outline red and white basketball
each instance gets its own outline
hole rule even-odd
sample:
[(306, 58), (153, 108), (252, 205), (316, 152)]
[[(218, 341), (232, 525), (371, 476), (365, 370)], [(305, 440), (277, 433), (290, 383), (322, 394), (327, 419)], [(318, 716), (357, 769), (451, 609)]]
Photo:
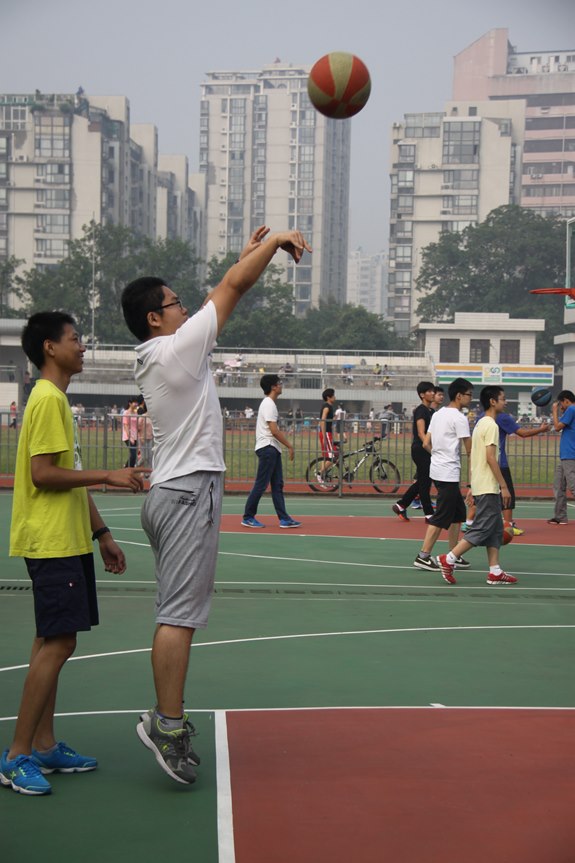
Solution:
[(333, 119), (342, 119), (351, 117), (361, 111), (369, 99), (371, 88), (370, 74), (364, 63), (355, 55), (344, 52), (331, 52), (318, 60), (312, 68), (308, 78), (308, 94), (313, 105), (322, 114)]
[(503, 525), (503, 544), (505, 545), (511, 542), (514, 538), (513, 525), (509, 522), (505, 521)]

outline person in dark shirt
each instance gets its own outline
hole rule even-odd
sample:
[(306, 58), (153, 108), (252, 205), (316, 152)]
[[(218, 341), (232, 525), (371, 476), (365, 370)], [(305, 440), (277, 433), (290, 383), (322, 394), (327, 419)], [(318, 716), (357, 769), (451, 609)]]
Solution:
[(323, 402), (320, 410), (319, 427), (319, 441), (322, 454), (324, 460), (316, 478), (319, 482), (323, 482), (323, 473), (336, 459), (336, 454), (333, 439), (332, 430), (334, 415), (335, 390), (332, 388), (328, 388), (323, 391), (322, 396)]
[(423, 444), (431, 419), (433, 412), (431, 405), (435, 398), (436, 388), (434, 384), (428, 381), (421, 381), (417, 386), (417, 392), (420, 398), (421, 402), (414, 411), (413, 418), (413, 441), (411, 447), (411, 456), (416, 466), (416, 479), (403, 496), (392, 508), (402, 521), (409, 521), (406, 510), (415, 498), (419, 496), (426, 519), (431, 517), (434, 512), (430, 496), (431, 482), (429, 472), (431, 457), (429, 452), (423, 448)]

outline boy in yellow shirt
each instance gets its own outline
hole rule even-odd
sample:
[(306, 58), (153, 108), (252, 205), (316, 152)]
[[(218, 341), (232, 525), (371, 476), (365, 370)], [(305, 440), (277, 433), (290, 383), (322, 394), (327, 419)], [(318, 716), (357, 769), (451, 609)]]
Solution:
[(40, 378), (32, 390), (24, 412), (17, 453), (9, 555), (24, 557), (33, 586), (36, 632), (12, 744), (0, 757), (0, 783), (28, 796), (49, 794), (52, 788), (43, 775), (55, 772), (86, 772), (97, 768), (97, 759), (80, 755), (65, 743), (56, 741), (53, 724), (59, 672), (76, 647), (76, 632), (88, 630), (99, 622), (92, 543), (97, 539), (106, 570), (120, 574), (127, 569), (124, 554), (112, 537), (87, 490), (88, 486), (106, 484), (138, 491), (144, 487), (141, 473), (150, 468), (132, 468), (117, 470), (83, 470), (75, 425), (66, 394), (71, 377), (82, 371), (85, 348), (78, 335), (73, 317), (61, 312), (40, 312), (30, 318), (22, 333), (22, 347), (29, 359), (40, 370)]
[(437, 557), (444, 580), (451, 584), (456, 583), (453, 573), (457, 558), (476, 546), (486, 546), (489, 568), (487, 585), (504, 585), (516, 583), (517, 579), (501, 570), (499, 563), (499, 549), (502, 543), (503, 523), (501, 511), (510, 507), (510, 493), (499, 465), (499, 428), (495, 420), (496, 416), (505, 410), (506, 404), (504, 390), (498, 386), (486, 386), (480, 392), (480, 401), (485, 414), (475, 427), (472, 439), (470, 468), (471, 472), (471, 485), (466, 502), (468, 506), (476, 504), (476, 515), (472, 526), (465, 535), (449, 553)]

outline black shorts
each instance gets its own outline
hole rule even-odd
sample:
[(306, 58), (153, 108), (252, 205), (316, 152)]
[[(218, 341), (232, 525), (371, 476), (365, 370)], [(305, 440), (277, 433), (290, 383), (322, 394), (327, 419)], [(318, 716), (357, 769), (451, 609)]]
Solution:
[(79, 631), (86, 631), (99, 623), (93, 553), (83, 555), (61, 558), (25, 559), (28, 572), (33, 584), (33, 589), (37, 637), (41, 638), (72, 634)]
[(438, 492), (436, 509), (434, 515), (427, 520), (428, 525), (436, 526), (447, 530), (453, 523), (461, 523), (466, 520), (466, 509), (464, 500), (461, 494), (459, 482), (446, 482), (438, 480), (433, 480), (436, 486)]
[(511, 504), (509, 508), (513, 510), (516, 504), (515, 493), (511, 472), (509, 466), (505, 467), (500, 467), (501, 471), (503, 478), (504, 478), (509, 490), (511, 498)]

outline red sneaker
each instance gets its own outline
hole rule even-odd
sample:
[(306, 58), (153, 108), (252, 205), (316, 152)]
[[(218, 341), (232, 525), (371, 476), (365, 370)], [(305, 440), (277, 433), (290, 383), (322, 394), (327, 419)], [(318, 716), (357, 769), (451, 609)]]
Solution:
[(503, 584), (501, 585), (514, 584), (519, 580), (515, 577), (502, 571), (499, 575), (495, 575), (491, 573), (488, 574), (487, 581), (486, 583), (489, 585), (496, 585)]
[(451, 584), (457, 584), (455, 577), (453, 575), (454, 569), (454, 565), (449, 564), (447, 561), (447, 554), (442, 554), (437, 557), (437, 561), (440, 567), (443, 579), (447, 582)]

